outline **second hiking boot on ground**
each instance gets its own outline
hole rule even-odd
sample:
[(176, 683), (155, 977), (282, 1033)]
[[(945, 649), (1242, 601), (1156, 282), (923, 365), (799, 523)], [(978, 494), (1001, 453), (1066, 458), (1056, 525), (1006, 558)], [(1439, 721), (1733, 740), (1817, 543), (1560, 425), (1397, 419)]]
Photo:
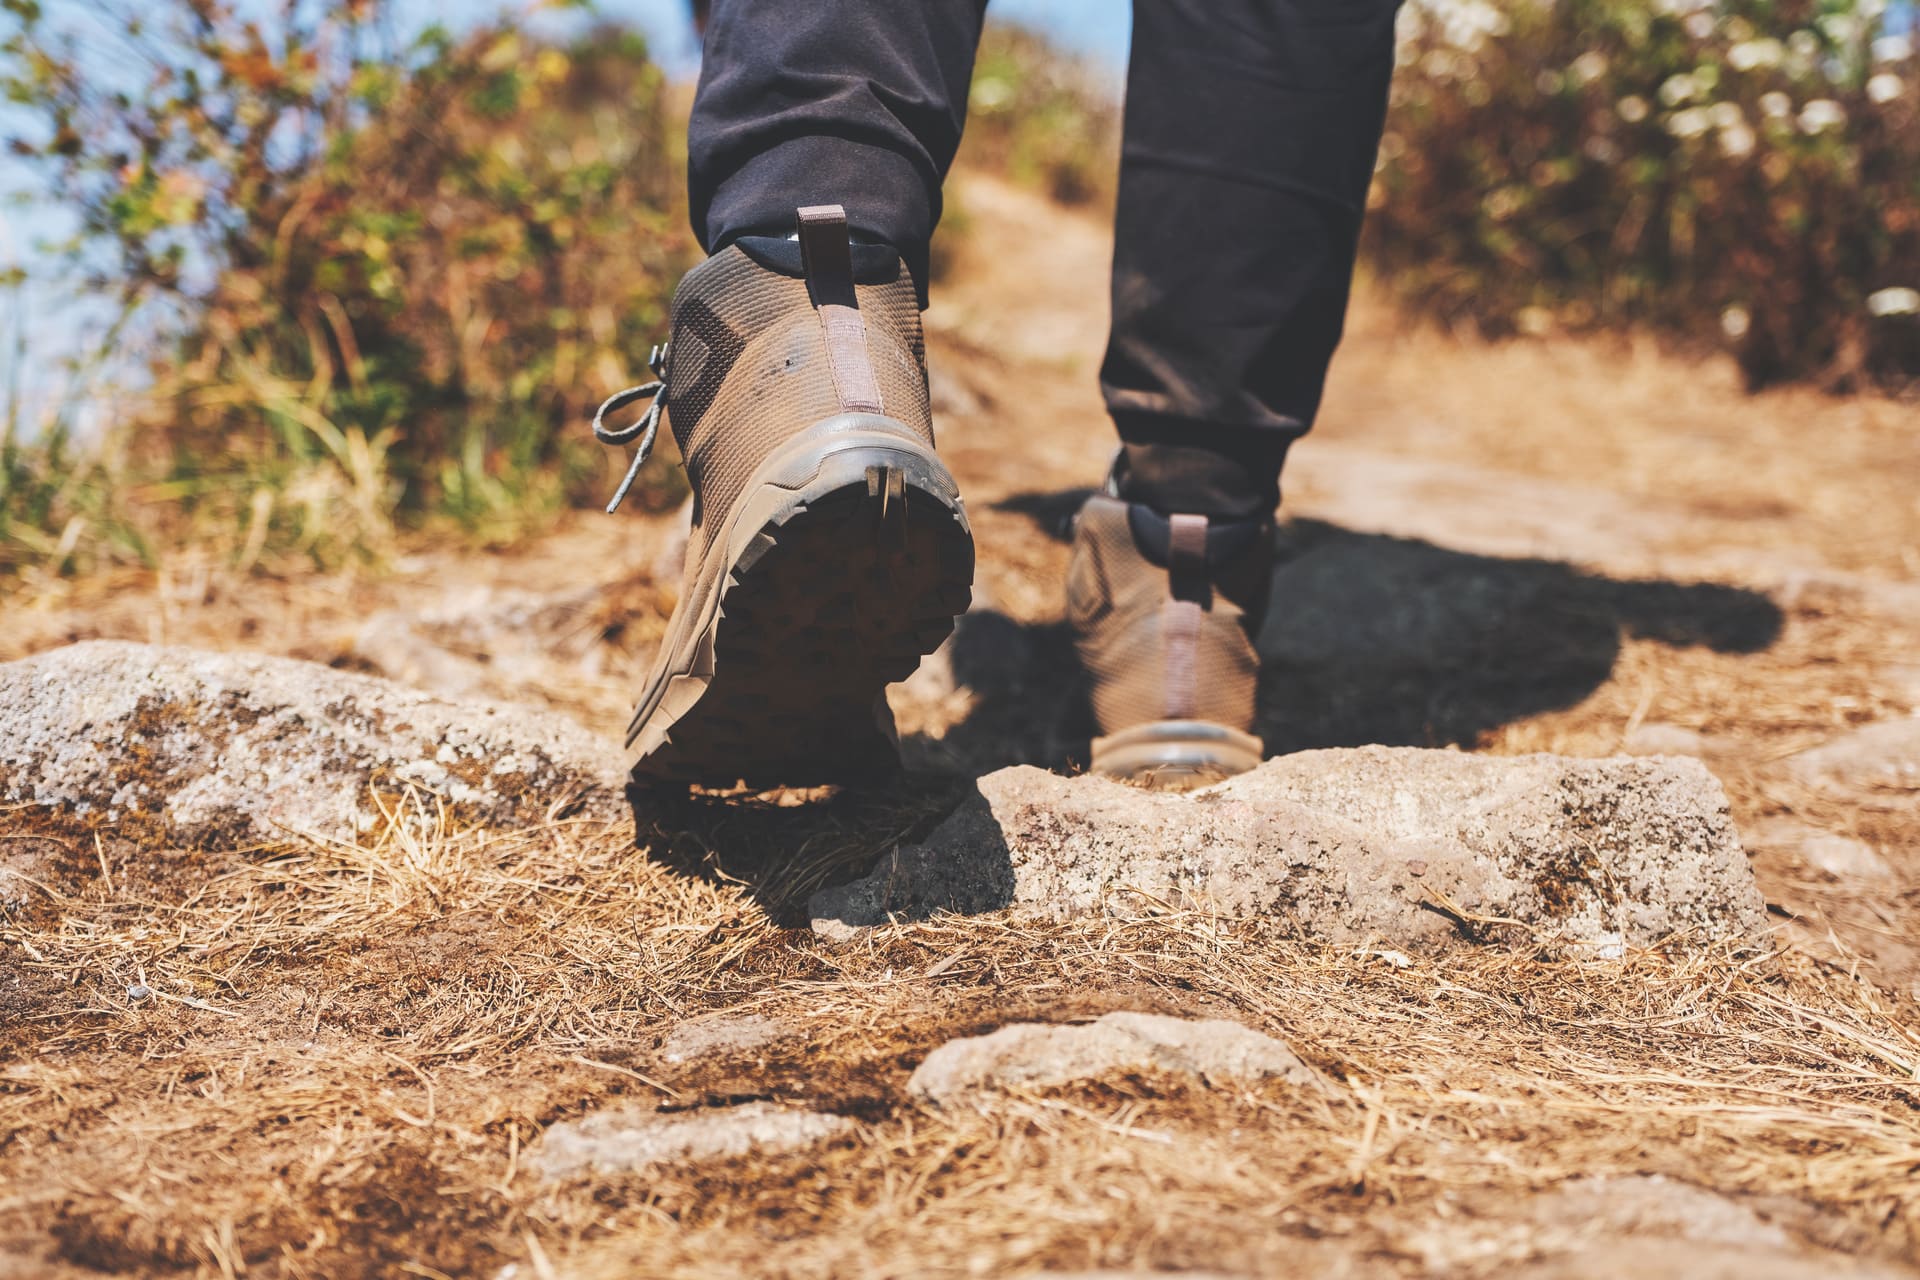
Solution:
[(1108, 495), (1095, 495), (1080, 509), (1068, 582), (1068, 611), (1099, 732), (1092, 744), (1091, 769), (1167, 787), (1194, 786), (1255, 767), (1262, 758), (1262, 742), (1253, 732), (1259, 659), (1252, 640), (1265, 611), (1272, 561), (1272, 526), (1265, 521), (1219, 522), (1195, 515), (1168, 515)]

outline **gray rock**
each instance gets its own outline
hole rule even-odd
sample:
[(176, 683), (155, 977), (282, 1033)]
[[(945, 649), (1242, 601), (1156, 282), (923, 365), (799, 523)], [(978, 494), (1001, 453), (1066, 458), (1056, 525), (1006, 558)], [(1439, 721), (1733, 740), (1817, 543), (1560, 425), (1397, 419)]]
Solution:
[(1920, 716), (1870, 723), (1787, 758), (1787, 769), (1796, 779), (1825, 790), (1842, 792), (1872, 790), (1920, 791)]
[[(1754, 1202), (1660, 1175), (1579, 1177), (1533, 1195), (1518, 1197), (1506, 1190), (1466, 1195), (1446, 1217), (1435, 1218), (1396, 1242), (1399, 1248), (1418, 1258), (1428, 1274), (1515, 1274), (1538, 1278), (1615, 1277), (1624, 1274), (1680, 1280), (1701, 1276), (1743, 1280), (1799, 1280), (1828, 1275), (1885, 1276), (1886, 1272), (1858, 1266), (1851, 1259), (1807, 1239), (1803, 1230), (1820, 1211), (1805, 1205), (1757, 1207)], [(1623, 1256), (1636, 1259), (1631, 1268), (1620, 1265)]]
[(0, 666), (0, 798), (113, 817), (159, 820), (173, 839), (277, 840), (293, 833), (348, 839), (376, 820), (369, 789), (399, 790), (410, 785), (441, 797), (463, 818), (535, 821), (557, 806), (614, 819), (624, 814), (618, 751), (563, 718), (517, 708), (457, 703), (365, 676), (289, 659), (95, 640)]
[(1616, 1280), (1627, 1275), (1639, 1280), (1836, 1280), (1849, 1277), (1859, 1280), (1910, 1280), (1914, 1273), (1856, 1260), (1828, 1252), (1785, 1253), (1740, 1246), (1672, 1239), (1608, 1240), (1592, 1251), (1561, 1254), (1503, 1273), (1519, 1280)]
[(985, 1035), (952, 1040), (931, 1052), (909, 1078), (908, 1093), (927, 1102), (942, 1103), (971, 1093), (1017, 1086), (1050, 1087), (1121, 1071), (1154, 1071), (1195, 1076), (1210, 1084), (1257, 1081), (1276, 1077), (1323, 1094), (1329, 1087), (1282, 1042), (1226, 1019), (1192, 1020), (1133, 1012), (1114, 1012), (1086, 1024), (1012, 1024)]
[(681, 1024), (669, 1032), (661, 1044), (659, 1054), (664, 1061), (675, 1064), (718, 1054), (751, 1052), (768, 1046), (793, 1033), (793, 1028), (785, 1021), (761, 1014), (721, 1014), (700, 1018)]
[(759, 1102), (734, 1107), (666, 1114), (636, 1109), (610, 1110), (550, 1126), (529, 1162), (546, 1180), (555, 1181), (582, 1173), (613, 1174), (637, 1171), (657, 1165), (802, 1150), (851, 1129), (852, 1122), (845, 1117)]
[(1269, 761), (1251, 773), (1187, 795), (1155, 794), (1092, 776), (1065, 778), (1023, 766), (982, 778), (978, 791), (921, 844), (893, 851), (863, 880), (821, 891), (809, 903), (817, 932), (834, 939), (885, 921), (1012, 908), (1019, 915), (1055, 919), (1104, 912), (1111, 904), (1142, 905), (1139, 895), (1235, 917), (1281, 915), (1305, 936), (1337, 942), (1434, 943), (1462, 934), (1485, 939), (1517, 924), (1540, 940), (1607, 953), (1680, 934), (1718, 938), (1755, 936), (1765, 925), (1764, 906), (1730, 821), (1720, 784), (1697, 761), (1668, 758), (1585, 760), (1549, 756), (1503, 757), (1378, 747), (1308, 752)]
[(1756, 851), (1777, 851), (1796, 858), (1808, 865), (1841, 879), (1886, 880), (1894, 878), (1893, 868), (1872, 846), (1860, 840), (1821, 830), (1791, 819), (1771, 819), (1758, 824), (1746, 834), (1746, 845)]

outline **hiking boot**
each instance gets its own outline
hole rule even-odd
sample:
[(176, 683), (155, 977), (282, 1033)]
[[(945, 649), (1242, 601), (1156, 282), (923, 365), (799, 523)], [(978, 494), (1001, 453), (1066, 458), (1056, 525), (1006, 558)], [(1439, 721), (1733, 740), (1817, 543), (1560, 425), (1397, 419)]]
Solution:
[(1092, 743), (1091, 770), (1169, 788), (1196, 786), (1255, 767), (1263, 757), (1263, 745), (1253, 731), (1259, 657), (1252, 642), (1265, 612), (1272, 562), (1272, 526), (1266, 521), (1221, 522), (1194, 515), (1165, 516), (1148, 507), (1096, 494), (1079, 511), (1067, 589), (1068, 611), (1100, 735)]
[(694, 504), (681, 594), (627, 735), (636, 777), (716, 785), (803, 786), (866, 779), (898, 768), (896, 740), (883, 689), (906, 676), (947, 637), (969, 602), (975, 553), (956, 482), (934, 453), (921, 324), (914, 282), (890, 247), (850, 244), (844, 211), (828, 206), (799, 210), (798, 240), (748, 239), (724, 249), (685, 276), (672, 301), (670, 341), (656, 367), (662, 382), (615, 397), (609, 406), (652, 394), (656, 403), (640, 424), (601, 437), (617, 443), (656, 429), (662, 406), (685, 461)]

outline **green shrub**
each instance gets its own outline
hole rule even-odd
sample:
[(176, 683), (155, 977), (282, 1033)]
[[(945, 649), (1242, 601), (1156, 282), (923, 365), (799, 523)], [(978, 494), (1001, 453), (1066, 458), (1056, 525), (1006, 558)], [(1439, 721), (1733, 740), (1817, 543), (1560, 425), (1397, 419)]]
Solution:
[(109, 441), (123, 486), (109, 499), (72, 491), (53, 501), (16, 441), (15, 478), (0, 495), (18, 561), (83, 506), (138, 507), (135, 518), (182, 538), (183, 525), (227, 539), (243, 560), (288, 553), (325, 562), (385, 552), (398, 527), (448, 519), (495, 537), (563, 504), (600, 496), (610, 461), (585, 432), (584, 416), (600, 397), (632, 380), (664, 324), (666, 297), (693, 249), (684, 229), (681, 142), (664, 105), (664, 79), (635, 36), (603, 30), (569, 48), (545, 46), (507, 24), (455, 40), (436, 30), (400, 53), (382, 52), (380, 5), (364, 0), (291, 7), (271, 40), (223, 0), (160, 0), (119, 32), (151, 69), (151, 78), (103, 84), (96, 49), (64, 44), (23, 0), (6, 0), (20, 28), (0, 54), (7, 93), (39, 117), (38, 131), (12, 140), (84, 220), (78, 253), (93, 263), (110, 250), (105, 278), (150, 338), (151, 364), (135, 428)]
[(1365, 254), (1380, 277), (1401, 296), (1450, 321), (1469, 320), (1492, 332), (1648, 324), (1697, 344), (1722, 344), (1734, 352), (1751, 383), (1810, 377), (1838, 390), (1872, 383), (1897, 388), (1920, 378), (1920, 82), (1910, 39), (1889, 35), (1877, 0), (1415, 0), (1403, 11), (1400, 67), (1369, 216)]
[(1117, 182), (1120, 112), (1116, 89), (1085, 63), (1062, 53), (1043, 36), (1017, 26), (993, 23), (986, 28), (976, 58), (962, 161), (1001, 172), (1015, 182), (1041, 189), (1054, 199), (1070, 205), (1111, 206)]

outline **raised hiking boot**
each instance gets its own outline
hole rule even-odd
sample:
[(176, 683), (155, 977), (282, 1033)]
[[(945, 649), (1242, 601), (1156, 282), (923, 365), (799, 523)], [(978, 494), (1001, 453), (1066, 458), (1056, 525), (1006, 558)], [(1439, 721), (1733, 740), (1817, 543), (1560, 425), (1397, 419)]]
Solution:
[(896, 741), (883, 693), (939, 645), (968, 606), (975, 555), (956, 481), (934, 453), (921, 324), (914, 283), (892, 248), (851, 244), (840, 206), (799, 209), (798, 240), (748, 239), (722, 250), (684, 277), (674, 297), (660, 383), (615, 397), (609, 407), (655, 394), (645, 420), (601, 438), (619, 443), (656, 429), (662, 406), (685, 462), (694, 505), (680, 598), (627, 734), (636, 777), (715, 785), (802, 786), (863, 780), (897, 769)]
[(1265, 521), (1217, 522), (1195, 515), (1167, 515), (1108, 495), (1090, 497), (1079, 513), (1067, 588), (1068, 612), (1099, 732), (1092, 744), (1091, 770), (1171, 788), (1195, 786), (1255, 767), (1263, 757), (1262, 741), (1253, 733), (1259, 659), (1252, 640), (1264, 615), (1272, 565), (1272, 526)]

